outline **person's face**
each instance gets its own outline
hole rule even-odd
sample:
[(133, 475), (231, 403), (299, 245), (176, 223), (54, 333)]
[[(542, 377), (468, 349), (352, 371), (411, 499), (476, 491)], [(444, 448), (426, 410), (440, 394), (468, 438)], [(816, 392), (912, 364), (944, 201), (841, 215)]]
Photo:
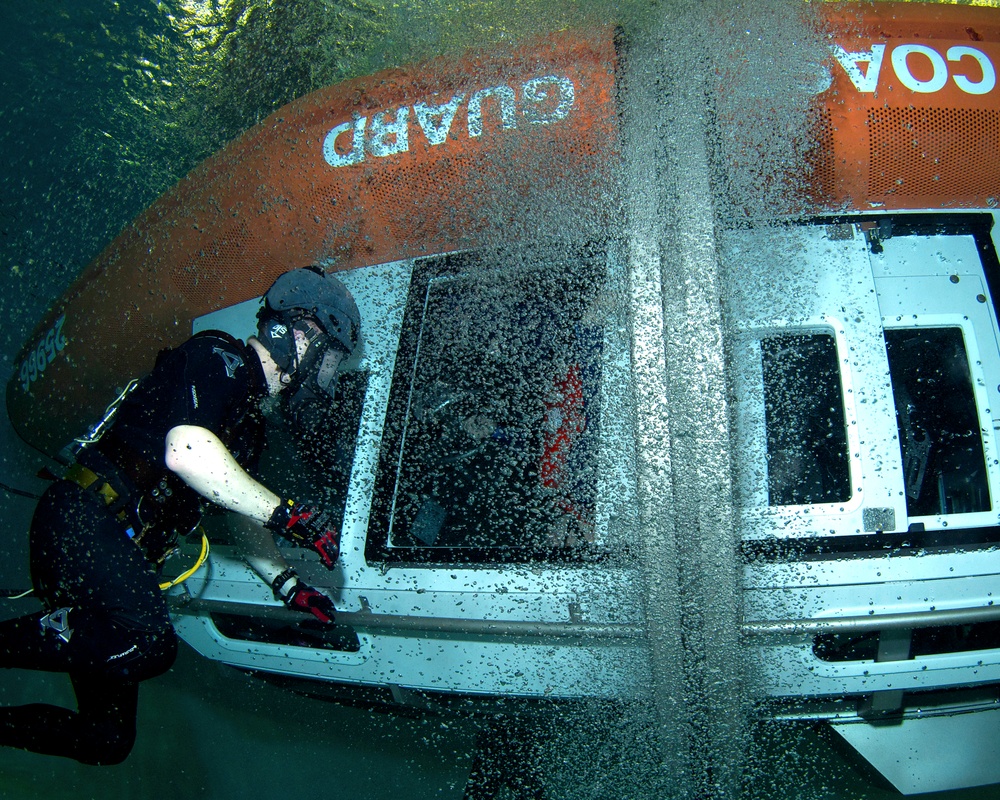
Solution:
[(311, 320), (307, 319), (294, 324), (293, 331), (296, 349), (296, 359), (295, 363), (302, 363), (310, 347), (314, 345), (321, 346), (324, 335), (322, 331), (316, 323)]
[[(297, 354), (297, 363), (303, 363), (311, 348), (321, 348), (323, 351), (310, 370), (314, 373), (315, 382), (320, 390), (331, 395), (335, 384), (335, 379), (344, 354), (339, 348), (331, 346), (330, 340), (316, 324), (310, 320), (304, 320), (305, 325), (297, 325), (294, 330), (295, 342)], [(313, 379), (312, 376), (303, 376), (307, 382)]]

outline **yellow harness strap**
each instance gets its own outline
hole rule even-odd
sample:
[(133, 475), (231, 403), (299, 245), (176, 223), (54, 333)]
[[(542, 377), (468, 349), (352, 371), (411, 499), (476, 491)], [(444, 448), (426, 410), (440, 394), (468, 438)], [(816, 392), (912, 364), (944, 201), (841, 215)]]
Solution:
[[(66, 470), (65, 478), (75, 483), (84, 489), (91, 489), (103, 499), (106, 505), (110, 506), (118, 500), (120, 495), (108, 482), (95, 472), (80, 464), (75, 463)], [(119, 520), (125, 520), (126, 514), (123, 509), (117, 516)], [(96, 485), (100, 481), (100, 485)]]
[[(115, 503), (120, 497), (119, 493), (112, 488), (108, 482), (95, 472), (80, 464), (75, 463), (67, 469), (64, 477), (86, 490), (91, 489), (97, 493), (104, 501), (109, 506)], [(208, 539), (202, 529), (202, 543), (201, 551), (194, 565), (176, 578), (171, 581), (160, 584), (160, 589), (165, 590), (183, 582), (202, 566), (207, 559), (210, 551)], [(118, 518), (123, 521), (127, 518), (124, 510), (118, 514)]]

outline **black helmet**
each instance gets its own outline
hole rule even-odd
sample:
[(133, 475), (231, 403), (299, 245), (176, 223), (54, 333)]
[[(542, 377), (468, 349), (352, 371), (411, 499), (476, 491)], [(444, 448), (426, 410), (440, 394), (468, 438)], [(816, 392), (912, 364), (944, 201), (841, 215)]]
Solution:
[[(333, 395), (337, 368), (342, 359), (335, 354), (350, 355), (357, 344), (360, 328), (360, 314), (351, 294), (339, 279), (314, 266), (289, 271), (280, 276), (264, 296), (264, 304), (258, 314), (258, 338), (281, 370), (292, 377), (284, 393), (293, 407), (318, 398), (316, 390)], [(303, 335), (307, 344), (305, 353), (300, 356), (295, 343), (296, 329)]]
[(277, 279), (264, 296), (264, 305), (258, 315), (258, 327), (262, 340), (269, 335), (265, 323), (277, 320), (290, 328), (294, 323), (304, 318), (312, 319), (330, 339), (331, 343), (348, 355), (352, 353), (357, 343), (360, 331), (360, 313), (352, 295), (342, 281), (316, 266), (310, 266), (286, 272)]

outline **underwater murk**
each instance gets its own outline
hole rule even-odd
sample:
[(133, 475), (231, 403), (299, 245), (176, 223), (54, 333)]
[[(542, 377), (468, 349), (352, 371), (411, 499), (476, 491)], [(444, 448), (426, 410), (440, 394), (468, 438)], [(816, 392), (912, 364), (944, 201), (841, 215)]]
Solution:
[[(0, 5), (0, 150), (5, 158), (0, 183), (0, 357), (6, 384), (21, 347), (46, 309), (124, 226), (205, 158), (285, 104), (311, 91), (380, 70), (497, 47), (568, 29), (615, 25), (633, 53), (654, 53), (649, 71), (633, 70), (624, 113), (643, 118), (653, 92), (670, 91), (670, 126), (652, 118), (635, 127), (621, 181), (595, 214), (621, 222), (622, 193), (640, 203), (651, 182), (668, 179), (688, 199), (689, 212), (671, 223), (677, 237), (709, 235), (712, 213), (766, 217), (770, 207), (797, 202), (788, 167), (802, 159), (807, 120), (800, 110), (822, 82), (823, 41), (813, 22), (816, 3), (785, 0), (173, 0), (36, 0)], [(722, 442), (700, 441), (681, 453), (691, 465), (688, 495), (698, 502), (680, 514), (705, 520), (702, 536), (722, 532), (707, 557), (699, 540), (681, 541), (677, 554), (658, 525), (657, 504), (666, 464), (640, 463), (637, 517), (621, 525), (643, 526), (642, 545), (628, 555), (642, 563), (654, 701), (541, 702), (530, 715), (513, 706), (483, 716), (463, 707), (395, 709), (343, 702), (216, 664), (185, 647), (170, 673), (142, 685), (136, 749), (122, 766), (99, 768), (0, 748), (0, 798), (282, 797), (423, 798), (750, 798), (763, 800), (898, 797), (897, 793), (845, 749), (827, 728), (756, 718), (752, 702), (741, 693), (744, 667), (736, 628), (740, 602), (736, 547), (723, 533), (733, 512), (722, 499), (732, 488)], [(6, 522), (0, 547), (0, 588), (7, 595), (27, 586), (27, 528), (45, 460), (16, 437), (4, 414), (1, 422), (0, 509)], [(11, 671), (0, 675), (0, 705), (74, 701), (66, 676)], [(635, 363), (694, 381), (713, 366), (663, 358), (639, 337)], [(726, 398), (680, 392), (651, 380), (646, 409), (658, 408), (657, 385), (677, 401), (670, 413), (683, 420)], [(705, 87), (712, 87), (715, 114), (740, 136), (700, 142)], [(703, 186), (697, 170), (738, 153), (742, 167), (729, 175), (724, 194)], [(511, 228), (518, 235), (559, 219), (559, 207), (527, 209)], [(941, 794), (951, 800), (1000, 798), (1000, 786)], [(684, 600), (658, 577), (660, 566), (675, 568), (687, 589)], [(31, 597), (0, 602), (3, 619), (33, 610)], [(656, 440), (653, 411), (633, 420), (636, 437)], [(653, 236), (650, 219), (629, 219), (631, 236)], [(701, 267), (696, 258), (676, 268), (697, 282)], [(672, 308), (670, 293), (646, 297), (650, 307)], [(680, 615), (701, 620), (684, 635), (674, 625)], [(666, 151), (674, 160), (670, 176), (655, 165)], [(706, 335), (711, 335), (717, 310), (705, 307)], [(585, 228), (595, 220), (567, 219), (560, 224)], [(684, 570), (690, 558), (704, 571)]]

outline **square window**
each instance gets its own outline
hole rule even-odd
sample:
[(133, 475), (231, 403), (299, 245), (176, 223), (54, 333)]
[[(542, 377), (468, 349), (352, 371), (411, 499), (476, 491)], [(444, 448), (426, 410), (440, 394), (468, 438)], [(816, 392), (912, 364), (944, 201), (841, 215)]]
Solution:
[(768, 503), (772, 506), (803, 505), (844, 502), (851, 498), (851, 490), (845, 412), (835, 339), (831, 333), (798, 333), (769, 336), (761, 341), (766, 433)]
[(366, 554), (369, 560), (492, 562), (574, 559), (593, 552), (597, 479), (596, 466), (604, 335), (600, 298), (605, 282), (604, 255), (557, 256), (468, 253), (422, 260), (415, 265), (393, 379)]

